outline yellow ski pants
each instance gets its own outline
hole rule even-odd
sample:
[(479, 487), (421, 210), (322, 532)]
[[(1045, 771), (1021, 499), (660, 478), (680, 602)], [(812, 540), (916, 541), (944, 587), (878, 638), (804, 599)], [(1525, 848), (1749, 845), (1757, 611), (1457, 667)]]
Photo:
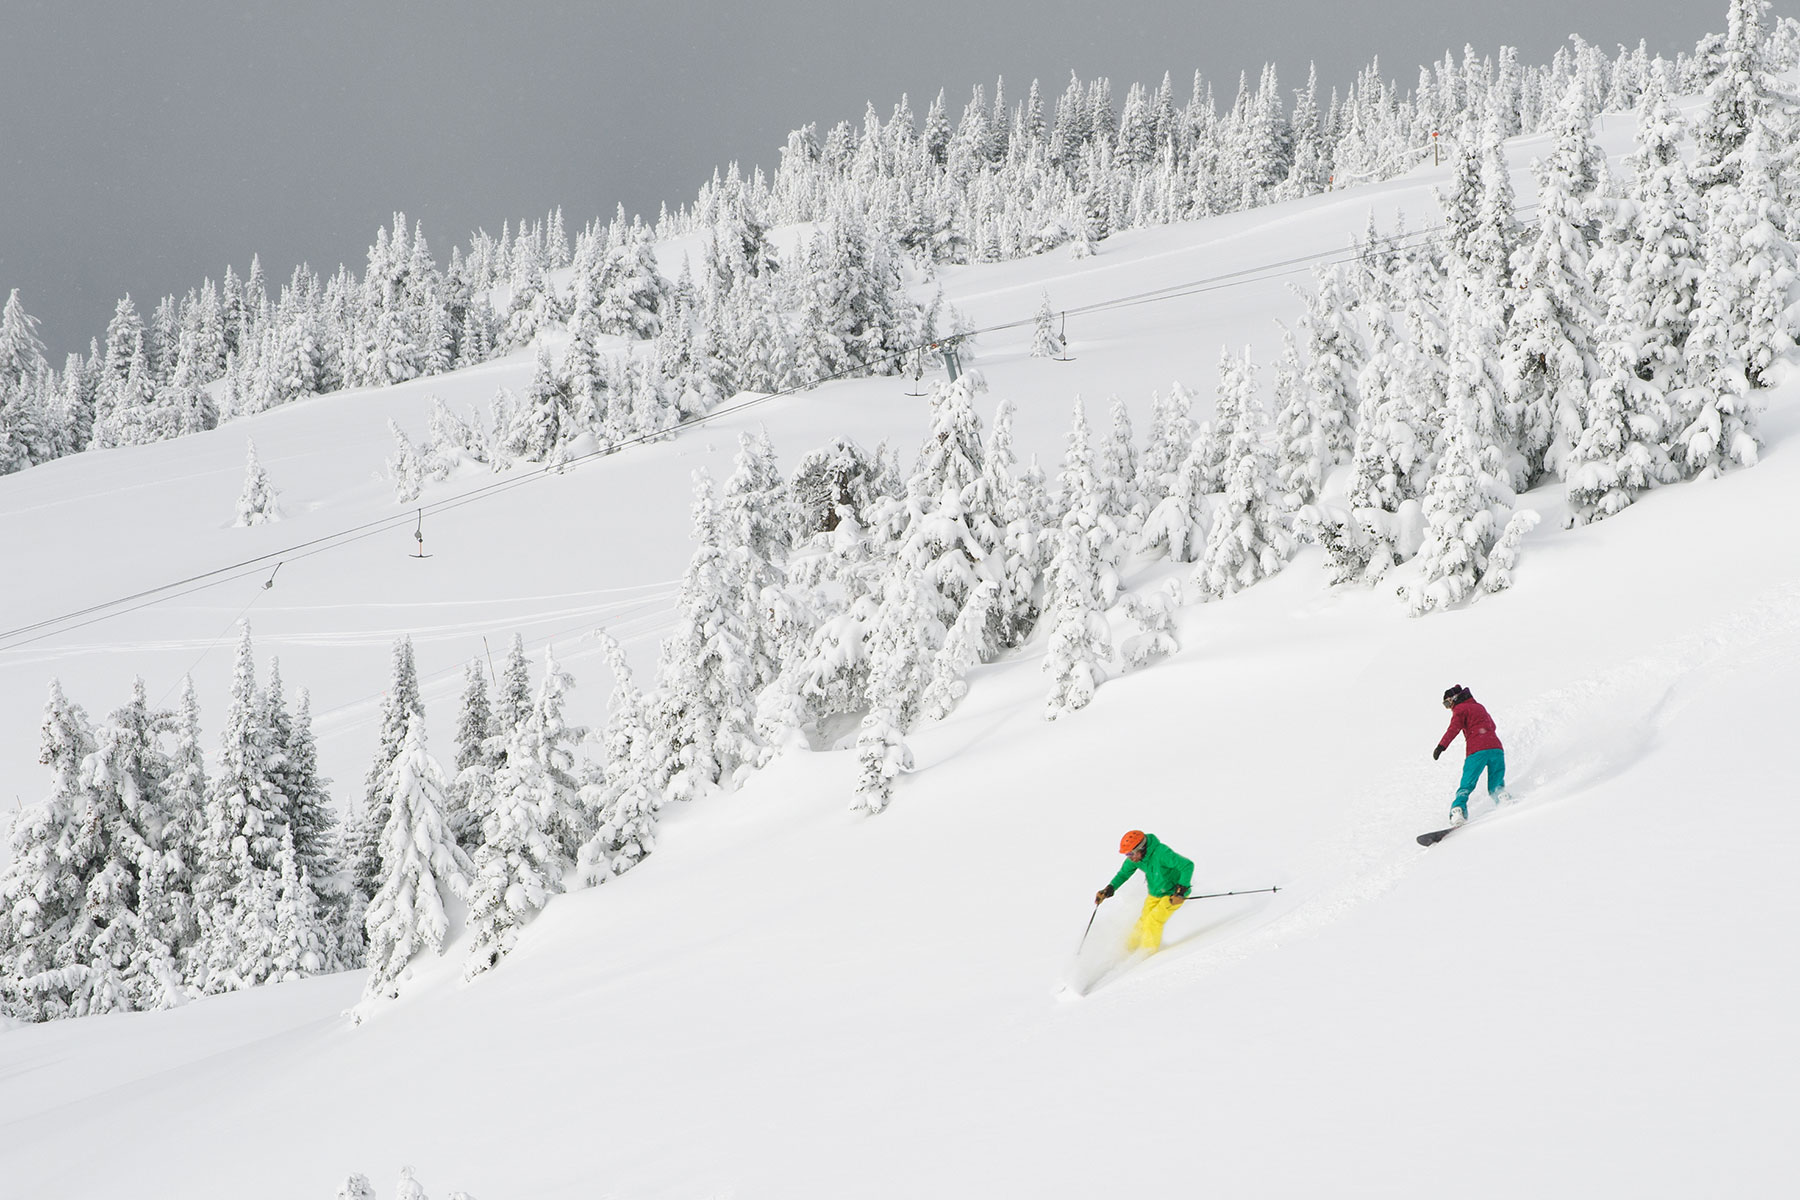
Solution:
[(1128, 941), (1128, 949), (1132, 951), (1143, 949), (1155, 952), (1161, 945), (1164, 924), (1179, 906), (1179, 901), (1173, 896), (1156, 897), (1152, 896), (1146, 898), (1142, 911)]

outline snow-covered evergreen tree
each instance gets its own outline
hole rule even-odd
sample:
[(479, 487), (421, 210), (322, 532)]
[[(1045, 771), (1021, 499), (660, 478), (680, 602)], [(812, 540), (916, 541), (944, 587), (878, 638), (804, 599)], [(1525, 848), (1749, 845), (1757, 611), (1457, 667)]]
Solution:
[(981, 660), (983, 643), (999, 593), (999, 586), (989, 579), (979, 585), (962, 608), (932, 660), (925, 688), (920, 701), (920, 713), (926, 720), (942, 720), (968, 692), (966, 676)]
[[(1016, 460), (1012, 439), (1013, 406), (1004, 400), (997, 408), (985, 448), (980, 481), (975, 489), (977, 514), (985, 509), (999, 537), (990, 552), (988, 578), (998, 584), (990, 611), (989, 648), (996, 651), (1020, 645), (1028, 637), (1038, 618), (1037, 588), (1044, 560), (1042, 541), (1045, 517), (1031, 506), (1023, 482), (1016, 477)], [(979, 529), (970, 531), (980, 537)]]
[(413, 717), (425, 717), (411, 640), (403, 636), (393, 647), (390, 685), (382, 700), (379, 742), (366, 778), (363, 806), (352, 822), (348, 840), (349, 866), (356, 889), (365, 897), (373, 897), (385, 879), (381, 859), (381, 843), (391, 817), (392, 798), (388, 790), (393, 774), (393, 764), (403, 751), (408, 727)]
[(1030, 350), (1031, 357), (1059, 358), (1064, 352), (1064, 343), (1056, 331), (1055, 318), (1047, 292), (1045, 292), (1039, 309), (1035, 318), (1033, 338)]
[(246, 473), (243, 487), (237, 502), (236, 527), (247, 527), (281, 520), (281, 515), (276, 492), (270, 483), (266, 471), (259, 462), (253, 441), (248, 443)]
[(422, 491), (424, 479), (424, 466), (419, 454), (412, 441), (390, 417), (388, 426), (396, 444), (396, 450), (388, 459), (386, 464), (395, 489), (396, 501), (402, 504), (409, 504), (418, 499)]
[(1464, 363), (1454, 372), (1444, 453), (1439, 458), (1424, 497), (1425, 540), (1416, 559), (1422, 575), (1402, 590), (1407, 609), (1414, 616), (1454, 605), (1471, 594), (1487, 566), (1488, 553), (1498, 538), (1505, 509), (1496, 472), (1500, 464), (1492, 443), (1484, 446), (1468, 376), (1473, 370)]
[(1735, 186), (1741, 181), (1741, 150), (1759, 124), (1780, 133), (1775, 143), (1784, 145), (1791, 133), (1794, 101), (1771, 56), (1763, 25), (1769, 6), (1768, 0), (1728, 0), (1727, 28), (1705, 66), (1708, 76), (1703, 104), (1697, 114), (1693, 131), (1696, 153), (1692, 173), (1701, 190)]
[(785, 569), (794, 523), (791, 494), (777, 466), (774, 448), (765, 430), (741, 435), (733, 473), (724, 488), (719, 519), (720, 536), (731, 551), (729, 590), (737, 596), (750, 674), (748, 689), (753, 692), (774, 678), (800, 633), (800, 619), (785, 589)]
[(1210, 452), (1197, 441), (1180, 466), (1174, 485), (1149, 514), (1136, 542), (1137, 552), (1164, 556), (1176, 563), (1196, 562), (1206, 542), (1210, 507), (1206, 463)]
[(1319, 395), (1305, 384), (1294, 334), (1283, 328), (1283, 351), (1275, 369), (1273, 392), (1279, 453), (1275, 479), (1285, 508), (1292, 513), (1312, 503), (1318, 496), (1333, 458)]
[(1540, 216), (1534, 236), (1514, 254), (1513, 271), (1523, 290), (1511, 319), (1503, 352), (1508, 425), (1526, 459), (1528, 481), (1546, 472), (1563, 475), (1568, 454), (1581, 432), (1586, 394), (1596, 374), (1590, 338), (1598, 319), (1589, 283), (1589, 245), (1597, 239), (1595, 195), (1605, 178), (1604, 159), (1593, 143), (1584, 94), (1578, 81), (1571, 83), (1559, 112), (1552, 153), (1534, 166), (1540, 188)]
[(507, 761), (495, 777), (496, 790), (529, 788), (538, 796), (537, 803), (563, 858), (572, 862), (591, 833), (592, 819), (579, 798), (582, 784), (579, 750), (588, 730), (569, 722), (567, 710), (567, 692), (575, 686), (572, 676), (562, 669), (550, 647), (546, 647), (543, 674), (528, 717), (508, 748)]
[(1531, 510), (1518, 510), (1511, 516), (1499, 540), (1489, 555), (1487, 569), (1480, 582), (1480, 588), (1484, 593), (1493, 594), (1511, 587), (1520, 544), (1525, 536), (1540, 523), (1540, 514)]
[(470, 889), (468, 927), (472, 936), (464, 978), (473, 978), (498, 964), (516, 942), (519, 929), (561, 889), (565, 865), (547, 802), (545, 782), (526, 740), (529, 734), (519, 733), (496, 779), (492, 806), (483, 819), (483, 842), (473, 859), (474, 878)]
[(380, 842), (382, 880), (366, 912), (368, 978), (365, 996), (396, 995), (408, 963), (421, 952), (439, 953), (449, 928), (448, 898), (467, 898), (473, 866), (454, 838), (446, 817), (448, 782), (440, 765), (427, 751), (424, 723), (418, 713), (409, 713), (403, 746), (391, 765), (383, 789), (390, 803), (389, 819)]
[(1665, 397), (1683, 384), (1684, 348), (1692, 326), (1701, 272), (1703, 207), (1691, 182), (1681, 146), (1685, 127), (1659, 73), (1652, 73), (1645, 87), (1639, 112), (1634, 150), (1626, 161), (1634, 174), (1628, 190), (1631, 214), (1625, 225), (1625, 272), (1622, 320), (1637, 346), (1635, 373)]
[(1118, 396), (1109, 399), (1110, 434), (1102, 447), (1096, 463), (1096, 481), (1100, 488), (1101, 509), (1122, 540), (1130, 538), (1143, 523), (1149, 509), (1137, 486), (1139, 470), (1135, 438), (1127, 406)]
[(667, 782), (678, 797), (688, 798), (727, 779), (755, 754), (751, 724), (753, 665), (742, 620), (742, 605), (733, 588), (735, 576), (722, 540), (719, 515), (710, 477), (700, 470), (695, 474), (694, 531), (697, 547), (685, 574), (677, 602), (675, 629), (664, 643), (658, 674), (655, 736), (661, 745), (657, 757), (673, 775)]
[(1179, 579), (1170, 579), (1157, 591), (1147, 594), (1132, 592), (1125, 595), (1123, 605), (1127, 619), (1137, 626), (1138, 632), (1125, 639), (1120, 648), (1121, 656), (1129, 669), (1140, 669), (1163, 657), (1174, 654), (1179, 647), (1174, 634), (1174, 619), (1182, 603), (1183, 589)]
[(1096, 572), (1090, 541), (1078, 524), (1065, 526), (1055, 533), (1056, 554), (1050, 569), (1050, 595), (1045, 616), (1051, 626), (1043, 669), (1052, 681), (1044, 715), (1051, 720), (1088, 706), (1103, 679), (1113, 651), (1103, 603), (1096, 586)]
[(583, 879), (592, 885), (629, 870), (654, 850), (661, 798), (655, 782), (662, 773), (652, 756), (654, 752), (644, 698), (635, 685), (622, 648), (614, 639), (602, 632), (599, 643), (616, 682), (609, 706), (605, 740), (606, 762), (602, 780), (588, 785), (583, 794), (587, 807), (597, 815), (597, 829), (580, 852), (578, 863)]
[(925, 594), (929, 589), (917, 568), (898, 571), (890, 580), (869, 643), (869, 678), (866, 709), (857, 737), (859, 770), (853, 807), (870, 815), (882, 812), (889, 803), (897, 775), (911, 767), (913, 758), (904, 738), (915, 718), (926, 681), (928, 648), (921, 628), (929, 618)]
[(1278, 572), (1293, 554), (1294, 541), (1285, 521), (1276, 482), (1274, 456), (1265, 442), (1261, 404), (1255, 390), (1254, 369), (1247, 351), (1241, 365), (1227, 356), (1222, 366), (1219, 410), (1233, 413), (1229, 439), (1225, 442), (1226, 487), (1193, 578), (1203, 598), (1220, 598)]
[(85, 903), (63, 953), (89, 970), (87, 981), (70, 996), (78, 1011), (89, 1013), (174, 1006), (184, 999), (178, 961), (185, 922), (169, 887), (185, 888), (187, 880), (167, 878), (165, 847), (181, 830), (172, 826), (165, 796), (170, 766), (158, 738), (169, 729), (171, 714), (151, 710), (141, 678), (129, 703), (113, 713), (97, 734), (95, 751), (82, 763), (82, 778), (93, 806), (83, 822), (89, 875)]
[(1333, 465), (1348, 460), (1355, 440), (1352, 419), (1360, 404), (1357, 381), (1368, 354), (1354, 325), (1355, 304), (1346, 273), (1341, 265), (1318, 270), (1316, 287), (1301, 321), (1306, 334), (1305, 386), (1318, 398), (1319, 421)]
[(286, 800), (271, 775), (271, 757), (278, 752), (264, 719), (265, 709), (256, 689), (251, 634), (247, 625), (240, 636), (217, 773), (213, 776), (206, 806), (206, 852), (196, 890), (202, 927), (203, 967), (197, 982), (209, 994), (257, 984), (272, 978), (279, 947), (276, 910), (281, 888), (284, 853), (291, 855), (292, 845), (286, 818)]
[(1079, 558), (1094, 575), (1089, 585), (1101, 610), (1110, 606), (1120, 589), (1117, 567), (1123, 556), (1122, 532), (1104, 503), (1101, 478), (1091, 446), (1084, 405), (1077, 397), (1059, 482), (1062, 530), (1078, 535), (1085, 544)]
[(1668, 481), (1673, 472), (1661, 447), (1667, 413), (1666, 397), (1654, 378), (1643, 379), (1642, 327), (1633, 323), (1633, 316), (1642, 311), (1642, 303), (1631, 287), (1630, 272), (1635, 260), (1629, 241), (1622, 237), (1606, 316), (1594, 336), (1597, 377), (1588, 397), (1584, 427), (1570, 454), (1567, 473), (1569, 502), (1576, 519), (1590, 521), (1617, 514), (1649, 487)]
[(1148, 511), (1152, 511), (1174, 488), (1183, 464), (1191, 452), (1195, 435), (1191, 398), (1180, 383), (1173, 383), (1166, 395), (1153, 393), (1151, 424), (1146, 448), (1139, 460), (1138, 490)]
[(72, 1016), (69, 993), (85, 981), (86, 968), (69, 960), (65, 952), (87, 890), (86, 856), (81, 853), (84, 820), (93, 807), (80, 767), (95, 748), (94, 736), (83, 709), (65, 699), (59, 681), (52, 681), (43, 722), (40, 761), (50, 768), (53, 783), (45, 802), (26, 811), (13, 828), (9, 860), (0, 876), (0, 1003), (7, 1015), (30, 1021)]
[(494, 744), (494, 723), (486, 669), (481, 659), (476, 656), (465, 666), (465, 683), (459, 712), (454, 769), (446, 803), (446, 821), (459, 846), (471, 853), (479, 847), (481, 821), (491, 790), (493, 773), (498, 761)]

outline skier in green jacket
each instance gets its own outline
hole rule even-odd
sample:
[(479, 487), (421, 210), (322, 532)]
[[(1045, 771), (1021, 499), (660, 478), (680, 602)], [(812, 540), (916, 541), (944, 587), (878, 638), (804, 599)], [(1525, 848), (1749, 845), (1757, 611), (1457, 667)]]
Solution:
[(1144, 949), (1154, 953), (1161, 946), (1163, 925), (1189, 894), (1194, 864), (1165, 845), (1157, 837), (1132, 829), (1121, 838), (1120, 851), (1127, 858), (1111, 881), (1095, 895), (1096, 906), (1108, 898), (1138, 870), (1142, 869), (1149, 894), (1128, 942), (1128, 950)]

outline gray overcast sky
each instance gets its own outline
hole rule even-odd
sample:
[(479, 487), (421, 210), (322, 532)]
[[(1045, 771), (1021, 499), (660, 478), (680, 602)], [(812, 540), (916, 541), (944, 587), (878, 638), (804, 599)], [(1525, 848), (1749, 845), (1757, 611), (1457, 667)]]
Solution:
[(129, 291), (141, 311), (259, 253), (273, 286), (303, 260), (326, 272), (342, 261), (359, 271), (375, 230), (397, 209), (422, 222), (440, 263), (476, 229), (562, 207), (571, 231), (620, 202), (647, 215), (689, 199), (712, 168), (733, 159), (772, 168), (787, 130), (810, 121), (859, 120), (868, 99), (885, 115), (904, 91), (920, 116), (941, 86), (958, 112), (973, 84), (1004, 76), (1013, 102), (1036, 76), (1050, 99), (1070, 74), (1110, 76), (1120, 101), (1127, 85), (1173, 72), (1182, 102), (1196, 67), (1215, 80), (1220, 105), (1229, 104), (1238, 74), (1272, 60), (1292, 87), (1315, 60), (1326, 93), (1379, 53), (1385, 73), (1410, 86), (1419, 64), (1471, 42), (1483, 53), (1514, 43), (1530, 62), (1544, 61), (1571, 32), (1608, 48), (1647, 39), (1653, 52), (1671, 54), (1724, 24), (1726, 0), (1113, 0), (916, 0), (870, 7), (802, 0), (684, 3), (265, 0), (0, 0), (0, 297), (16, 286), (59, 366), (62, 354), (101, 334), (117, 299)]

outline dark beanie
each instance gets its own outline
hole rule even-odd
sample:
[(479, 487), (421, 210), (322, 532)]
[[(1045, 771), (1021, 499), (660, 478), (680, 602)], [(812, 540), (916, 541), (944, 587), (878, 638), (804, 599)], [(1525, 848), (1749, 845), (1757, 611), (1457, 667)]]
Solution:
[(1468, 692), (1461, 684), (1455, 684), (1444, 691), (1443, 700), (1454, 703), (1470, 696)]

